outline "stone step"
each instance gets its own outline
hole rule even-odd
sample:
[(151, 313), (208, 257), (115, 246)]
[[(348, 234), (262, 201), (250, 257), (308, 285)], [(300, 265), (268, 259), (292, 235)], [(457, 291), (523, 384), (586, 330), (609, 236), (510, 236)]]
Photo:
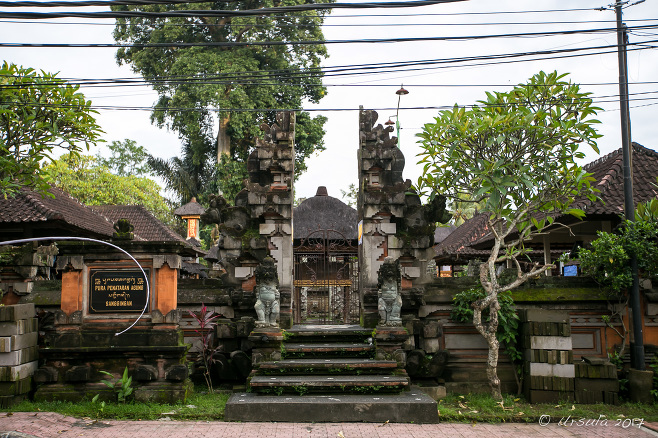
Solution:
[(332, 342), (315, 342), (293, 343), (284, 342), (283, 358), (295, 358), (334, 357), (343, 357), (362, 358), (373, 357), (375, 350), (375, 346), (368, 343)]
[(237, 393), (232, 395), (225, 406), (225, 421), (296, 422), (359, 422), (382, 423), (386, 422), (397, 423), (439, 423), (437, 404), (433, 399), (416, 388), (404, 391), (399, 394), (353, 395), (310, 395), (270, 396), (252, 393)]
[(358, 342), (363, 342), (372, 337), (372, 330), (361, 327), (357, 325), (296, 325), (286, 331), (286, 336), (289, 341), (295, 342), (314, 341), (312, 342), (329, 341), (344, 342), (351, 341)]
[(409, 386), (409, 379), (405, 376), (383, 375), (361, 375), (357, 376), (351, 375), (297, 375), (269, 376), (256, 375), (252, 377), (249, 383), (252, 392), (272, 394), (293, 393), (301, 395), (308, 393), (374, 393), (397, 392), (401, 391)]
[(265, 374), (274, 374), (281, 375), (286, 373), (305, 374), (317, 373), (318, 374), (357, 374), (389, 373), (397, 368), (397, 361), (377, 360), (366, 358), (319, 358), (317, 359), (288, 359), (284, 360), (260, 363), (258, 366), (258, 372)]

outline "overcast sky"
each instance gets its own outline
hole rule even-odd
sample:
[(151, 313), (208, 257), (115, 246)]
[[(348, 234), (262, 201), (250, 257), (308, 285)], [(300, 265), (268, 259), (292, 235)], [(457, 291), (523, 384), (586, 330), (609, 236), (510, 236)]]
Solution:
[[(331, 196), (341, 198), (340, 190), (357, 183), (358, 107), (378, 110), (380, 124), (397, 113), (398, 97), (395, 93), (403, 83), (409, 94), (400, 99), (401, 148), (406, 157), (405, 177), (415, 182), (420, 172), (416, 156), (419, 151), (415, 136), (439, 111), (419, 108), (474, 104), (488, 90), (506, 90), (541, 70), (570, 73), (570, 79), (592, 93), (601, 108), (599, 130), (604, 136), (598, 141), (602, 155), (620, 148), (617, 56), (613, 49), (606, 49), (607, 54), (527, 61), (480, 65), (460, 63), (428, 69), (368, 75), (325, 77), (328, 93), (318, 105), (307, 104), (304, 109), (319, 110), (327, 117), (325, 143), (327, 150), (310, 159), (308, 172), (296, 183), (296, 197), (314, 196), (318, 185), (326, 185)], [(463, 2), (425, 7), (379, 10), (337, 10), (325, 19), (324, 36), (328, 40), (489, 35), (615, 28), (614, 11), (595, 11), (609, 3), (589, 0), (565, 1), (507, 1), (471, 0)], [(610, 33), (579, 33), (557, 36), (492, 38), (488, 39), (328, 45), (330, 56), (324, 63), (329, 66), (443, 59), (612, 45), (616, 44), (616, 34)], [(658, 47), (658, 29), (632, 30), (630, 43), (647, 42), (643, 50), (630, 51), (628, 57), (631, 100), (632, 140), (658, 150), (658, 124), (655, 117), (658, 101), (658, 52), (652, 46)], [(117, 67), (114, 48), (0, 48), (3, 60), (59, 74), (63, 78), (99, 78), (136, 77), (127, 66)], [(0, 20), (0, 43), (112, 43), (113, 20), (60, 19), (37, 21)], [(150, 125), (149, 111), (103, 110), (98, 118), (108, 141), (130, 138), (145, 146), (153, 155), (168, 158), (181, 151), (177, 135)], [(150, 107), (156, 99), (156, 94), (146, 87), (120, 88), (83, 88), (85, 95), (98, 105), (130, 107)], [(658, 25), (658, 6), (655, 0), (648, 0), (624, 10), (624, 19), (629, 26)], [(587, 163), (597, 158), (595, 151), (587, 150)], [(108, 10), (96, 7), (83, 10)], [(569, 11), (538, 12), (559, 9)]]

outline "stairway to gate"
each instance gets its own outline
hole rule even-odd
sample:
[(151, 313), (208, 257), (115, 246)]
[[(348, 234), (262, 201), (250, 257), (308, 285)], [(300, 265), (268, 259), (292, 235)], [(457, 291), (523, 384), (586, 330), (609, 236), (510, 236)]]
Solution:
[(281, 360), (258, 363), (248, 381), (248, 392), (234, 394), (226, 405), (225, 420), (232, 421), (332, 422), (356, 421), (361, 422), (401, 422), (434, 423), (438, 421), (437, 402), (417, 389), (410, 387), (410, 381), (404, 369), (399, 367), (395, 360), (376, 360), (376, 347), (373, 343), (372, 330), (352, 325), (327, 326), (317, 325), (300, 325), (286, 331)]

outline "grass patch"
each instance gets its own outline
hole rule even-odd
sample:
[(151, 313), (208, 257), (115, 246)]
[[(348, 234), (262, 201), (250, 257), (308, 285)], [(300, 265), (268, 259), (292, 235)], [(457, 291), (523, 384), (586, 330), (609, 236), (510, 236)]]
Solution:
[(439, 401), (438, 408), (441, 422), (461, 422), (466, 423), (485, 422), (490, 423), (513, 422), (537, 423), (542, 415), (549, 415), (552, 423), (557, 423), (562, 419), (575, 422), (581, 419), (590, 419), (594, 420), (606, 418), (611, 424), (618, 419), (642, 419), (646, 421), (658, 421), (658, 404), (623, 403), (617, 406), (601, 404), (577, 404), (570, 402), (563, 402), (556, 404), (529, 404), (522, 398), (509, 395), (504, 396), (502, 404), (498, 403), (488, 394), (471, 394), (464, 396), (451, 394)]
[(226, 393), (217, 393), (209, 394), (200, 388), (186, 402), (172, 405), (166, 404), (133, 402), (123, 403), (107, 403), (103, 406), (100, 402), (83, 401), (79, 402), (40, 402), (24, 401), (8, 409), (0, 409), (0, 412), (54, 412), (73, 417), (86, 417), (94, 419), (141, 420), (155, 420), (167, 417), (173, 420), (206, 420), (219, 421), (223, 420), (225, 406), (230, 394)]

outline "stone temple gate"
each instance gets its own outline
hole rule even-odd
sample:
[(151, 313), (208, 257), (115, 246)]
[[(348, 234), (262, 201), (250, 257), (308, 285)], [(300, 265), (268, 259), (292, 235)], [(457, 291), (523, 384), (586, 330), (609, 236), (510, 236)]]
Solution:
[[(231, 207), (221, 196), (213, 197), (210, 207), (202, 217), (204, 223), (218, 223), (221, 235), (217, 247), (212, 249), (210, 259), (220, 263), (228, 273), (228, 281), (239, 289), (242, 296), (254, 294), (256, 267), (268, 253), (274, 260), (278, 272), (280, 327), (289, 329), (295, 323), (335, 324), (340, 323), (359, 323), (365, 327), (375, 327), (378, 322), (378, 272), (386, 258), (398, 261), (401, 276), (400, 285), (403, 310), (416, 308), (422, 303), (424, 286), (432, 280), (428, 270), (435, 222), (445, 221), (445, 200), (437, 197), (431, 205), (421, 205), (421, 200), (411, 187), (411, 181), (402, 179), (405, 159), (397, 144), (397, 138), (389, 136), (394, 129), (377, 124), (377, 112), (361, 109), (359, 113), (358, 166), (359, 187), (357, 216), (351, 214), (343, 203), (322, 193), (301, 205), (298, 213), (305, 216), (293, 233), (293, 198), (295, 114), (291, 112), (278, 112), (275, 125), (263, 125), (264, 136), (257, 143), (248, 160), (249, 179)], [(339, 221), (321, 224), (322, 208), (330, 210)]]

